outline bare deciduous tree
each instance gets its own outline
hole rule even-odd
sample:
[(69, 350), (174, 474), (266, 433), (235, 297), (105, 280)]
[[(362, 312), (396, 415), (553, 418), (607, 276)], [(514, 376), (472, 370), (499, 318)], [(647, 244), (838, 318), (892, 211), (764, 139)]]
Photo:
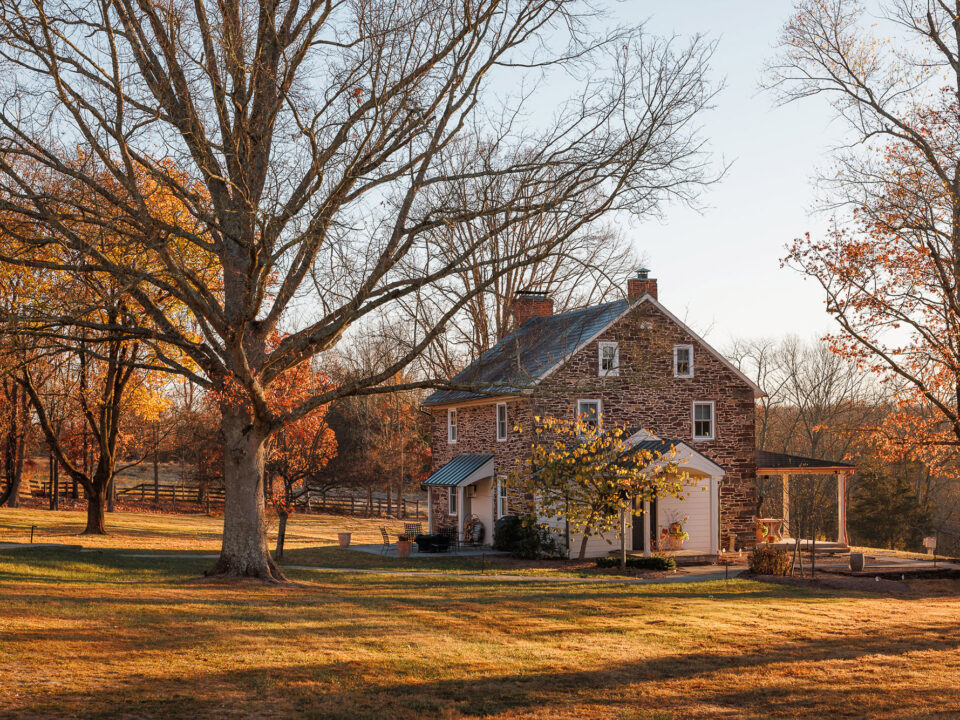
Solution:
[[(470, 301), (507, 273), (550, 254), (562, 238), (542, 238), (540, 246), (499, 259), (499, 268), (425, 325), (395, 362), (282, 411), (270, 405), (266, 391), (282, 372), (334, 347), (352, 329), (407, 302), (419, 319), (418, 300), (451, 276), (490, 264), (479, 251), (494, 237), (546, 213), (565, 218), (568, 235), (593, 226), (610, 212), (652, 213), (667, 198), (690, 199), (712, 176), (696, 119), (713, 94), (704, 77), (713, 46), (699, 38), (663, 41), (632, 27), (595, 35), (596, 9), (574, 0), (447, 0), (154, 2), (53, 0), (34, 3), (1, 0), (0, 5), (0, 93), (0, 209), (29, 220), (18, 240), (32, 246), (60, 242), (74, 254), (68, 272), (110, 274), (141, 309), (130, 335), (150, 344), (160, 362), (215, 392), (221, 406), (226, 497), (222, 551), (214, 573), (282, 580), (266, 544), (263, 472), (265, 442), (281, 425), (340, 397), (397, 390), (381, 386), (418, 357)], [(534, 112), (528, 87), (562, 78), (571, 93), (548, 117)], [(437, 229), (476, 223), (493, 218), (459, 253), (437, 252)], [(119, 259), (87, 242), (78, 225), (109, 225), (127, 247)], [(53, 202), (40, 188), (58, 183), (83, 186), (98, 202), (74, 213), (68, 197)], [(153, 209), (144, 195), (144, 176), (185, 208), (175, 222)], [(199, 252), (215, 264), (215, 283), (190, 268)], [(174, 297), (187, 319), (174, 322), (155, 296)], [(468, 181), (474, 190), (468, 198), (437, 190)], [(285, 337), (275, 348), (267, 340), (278, 331)], [(425, 378), (406, 387), (433, 384)]]

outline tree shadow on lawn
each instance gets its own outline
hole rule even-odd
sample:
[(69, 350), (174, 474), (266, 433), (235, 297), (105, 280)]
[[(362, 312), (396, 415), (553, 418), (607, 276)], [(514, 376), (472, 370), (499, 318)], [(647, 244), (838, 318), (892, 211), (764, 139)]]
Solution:
[[(452, 664), (441, 668), (422, 659), (405, 668), (390, 664), (378, 668), (358, 662), (276, 664), (210, 674), (199, 668), (195, 674), (154, 678), (121, 678), (118, 688), (106, 686), (93, 692), (63, 691), (49, 694), (22, 711), (28, 715), (75, 714), (78, 707), (92, 707), (87, 716), (194, 717), (215, 710), (230, 715), (233, 701), (243, 713), (320, 718), (432, 718), (524, 713), (539, 716), (569, 717), (570, 705), (589, 705), (607, 718), (618, 712), (655, 707), (686, 717), (788, 718), (859, 717), (881, 710), (884, 718), (953, 718), (960, 703), (960, 685), (953, 678), (929, 679), (936, 692), (906, 684), (878, 694), (877, 677), (863, 666), (911, 663), (903, 654), (919, 652), (955, 652), (958, 638), (913, 631), (906, 624), (884, 639), (865, 631), (836, 639), (809, 639), (786, 648), (767, 648), (744, 653), (700, 652), (633, 659), (582, 670), (514, 672), (483, 676), (469, 667)], [(823, 676), (813, 664), (840, 661), (850, 666), (843, 680)], [(705, 709), (691, 715), (690, 705)], [(179, 692), (169, 693), (169, 685), (175, 684)], [(377, 680), (360, 680), (362, 673)]]

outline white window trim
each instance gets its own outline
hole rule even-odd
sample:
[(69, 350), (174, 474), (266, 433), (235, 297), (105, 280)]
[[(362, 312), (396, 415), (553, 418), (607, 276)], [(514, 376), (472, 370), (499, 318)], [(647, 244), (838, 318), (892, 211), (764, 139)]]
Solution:
[[(619, 376), (619, 343), (610, 341), (598, 342), (598, 377)], [(613, 367), (609, 370), (605, 372), (603, 368), (603, 353), (605, 348), (610, 348), (611, 346), (614, 350)]]
[[(686, 379), (694, 377), (694, 346), (691, 344), (680, 344), (674, 345), (673, 354), (673, 373), (675, 378), (682, 378)], [(689, 372), (686, 374), (678, 374), (678, 350), (683, 349), (683, 348), (687, 349), (689, 354)]]
[(455, 444), (458, 439), (458, 414), (456, 408), (447, 409), (447, 426), (448, 436), (447, 440), (448, 444)]
[[(691, 419), (692, 425), (691, 427), (693, 440), (698, 442), (705, 441), (711, 441), (716, 439), (716, 418), (715, 401), (699, 401), (693, 401), (691, 408)], [(699, 405), (706, 405), (710, 406), (710, 424), (711, 434), (708, 436), (696, 436), (696, 407)]]
[(497, 478), (497, 519), (507, 515), (508, 507), (508, 497), (501, 494), (505, 486), (502, 478)]
[(459, 506), (455, 509), (451, 510), (456, 500), (459, 488), (457, 487), (448, 487), (448, 516), (458, 516)]
[[(495, 418), (496, 430), (496, 438), (498, 442), (507, 441), (509, 430), (508, 421), (509, 423), (507, 404), (506, 402), (500, 402), (496, 404)], [(502, 406), (504, 414), (503, 433), (501, 436), (500, 409)]]
[(581, 405), (585, 403), (597, 404), (597, 422), (598, 426), (602, 426), (603, 406), (602, 399), (596, 398), (584, 398), (577, 400), (577, 416), (578, 420), (584, 414), (581, 409)]

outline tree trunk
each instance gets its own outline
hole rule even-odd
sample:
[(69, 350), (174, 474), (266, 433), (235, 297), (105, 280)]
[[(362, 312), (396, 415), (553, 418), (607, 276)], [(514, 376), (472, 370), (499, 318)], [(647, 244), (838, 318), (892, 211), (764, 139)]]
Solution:
[(87, 523), (83, 535), (106, 535), (105, 524), (105, 495), (102, 488), (98, 487), (95, 483), (93, 488), (86, 491), (88, 501), (87, 508)]
[(229, 408), (224, 408), (222, 423), (224, 446), (224, 473), (225, 495), (222, 547), (220, 557), (210, 574), (229, 577), (251, 577), (273, 582), (282, 582), (285, 578), (269, 553), (266, 530), (264, 483), (263, 477), (266, 433), (250, 425), (248, 420)]
[(154, 506), (159, 508), (159, 471), (158, 448), (158, 432), (155, 424), (154, 432), (153, 447), (153, 478), (154, 500)]
[(8, 503), (9, 507), (16, 508), (20, 506), (19, 495), (22, 481), (25, 458), (25, 434), (21, 433), (18, 439), (15, 464), (12, 482), (11, 493)]
[(626, 529), (627, 525), (626, 520), (626, 511), (621, 508), (620, 517), (620, 541), (621, 547), (620, 568), (623, 572), (626, 568), (626, 563), (627, 555), (625, 539), (626, 537)]
[(285, 537), (285, 532), (289, 514), (281, 510), (278, 510), (279, 522), (275, 555), (274, 559), (279, 562), (283, 557)]
[(50, 495), (49, 510), (59, 510), (59, 465), (51, 453), (49, 456), (49, 473)]
[(590, 529), (585, 527), (582, 537), (578, 556), (578, 560), (584, 560), (589, 536)]

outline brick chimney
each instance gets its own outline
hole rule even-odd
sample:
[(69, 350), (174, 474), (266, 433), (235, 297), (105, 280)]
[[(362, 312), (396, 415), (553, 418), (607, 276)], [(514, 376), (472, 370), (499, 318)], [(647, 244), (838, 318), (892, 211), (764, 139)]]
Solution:
[(657, 280), (649, 277), (650, 270), (646, 268), (639, 268), (635, 278), (630, 278), (627, 283), (628, 297), (630, 299), (638, 298), (645, 294), (649, 294), (655, 299), (657, 299)]
[(533, 317), (547, 317), (553, 315), (553, 300), (545, 292), (525, 290), (516, 292), (512, 298), (511, 309), (514, 316), (516, 328), (520, 326)]

